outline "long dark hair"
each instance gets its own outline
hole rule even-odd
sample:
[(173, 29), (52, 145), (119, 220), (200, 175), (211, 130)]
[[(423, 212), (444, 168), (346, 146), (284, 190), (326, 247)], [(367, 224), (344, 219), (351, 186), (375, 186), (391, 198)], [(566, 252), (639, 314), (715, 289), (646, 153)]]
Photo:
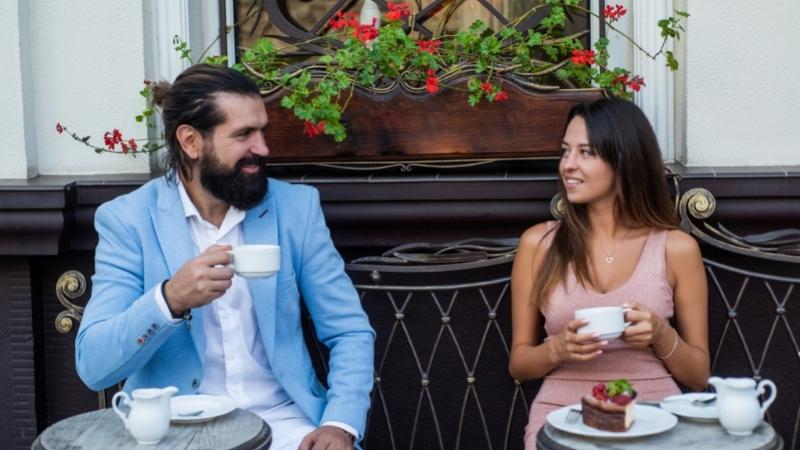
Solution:
[(152, 89), (152, 103), (161, 108), (167, 151), (164, 158), (164, 168), (168, 178), (173, 178), (178, 171), (187, 179), (191, 179), (190, 166), (184, 155), (176, 136), (176, 131), (179, 126), (184, 124), (192, 126), (205, 138), (209, 138), (216, 127), (227, 119), (218, 106), (214, 95), (220, 93), (229, 93), (247, 96), (259, 96), (258, 87), (242, 73), (227, 67), (209, 64), (197, 64), (187, 69), (176, 78), (173, 84), (163, 81), (154, 85)]
[[(668, 190), (664, 166), (656, 137), (650, 124), (643, 112), (634, 103), (616, 98), (610, 98), (575, 105), (568, 113), (564, 130), (573, 118), (580, 117), (585, 121), (589, 142), (601, 159), (610, 165), (614, 173), (615, 198), (614, 213), (617, 222), (626, 227), (648, 227), (658, 229), (675, 229), (678, 225), (678, 219)], [(558, 186), (566, 208), (561, 223), (555, 230), (552, 242), (535, 277), (532, 303), (542, 308), (557, 284), (565, 281), (570, 265), (581, 285), (594, 280), (589, 261), (590, 255), (588, 244), (591, 231), (586, 204), (573, 204), (567, 201), (563, 181), (559, 178)]]

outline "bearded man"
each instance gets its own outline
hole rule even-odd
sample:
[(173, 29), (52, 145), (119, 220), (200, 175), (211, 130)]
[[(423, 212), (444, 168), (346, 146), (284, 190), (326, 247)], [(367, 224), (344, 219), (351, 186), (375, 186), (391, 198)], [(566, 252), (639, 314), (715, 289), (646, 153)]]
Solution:
[[(256, 413), (272, 427), (272, 449), (350, 449), (363, 434), (372, 386), (374, 334), (324, 221), (316, 188), (268, 179), (266, 161), (269, 151), (263, 135), (269, 119), (256, 85), (236, 70), (201, 63), (186, 70), (170, 85), (164, 82), (153, 86), (153, 102), (161, 109), (168, 152), (165, 158), (165, 175), (103, 205), (96, 211), (95, 226), (99, 236), (91, 297), (84, 314), (76, 342), (76, 365), (81, 379), (91, 388), (99, 391), (125, 379), (124, 390), (175, 385), (182, 395), (205, 394), (230, 396), (239, 407)], [(244, 244), (279, 244), (281, 266), (275, 277), (242, 279), (229, 267), (231, 247)], [(301, 296), (310, 314), (318, 337), (330, 350), (327, 390), (317, 379), (303, 337), (301, 326)]]

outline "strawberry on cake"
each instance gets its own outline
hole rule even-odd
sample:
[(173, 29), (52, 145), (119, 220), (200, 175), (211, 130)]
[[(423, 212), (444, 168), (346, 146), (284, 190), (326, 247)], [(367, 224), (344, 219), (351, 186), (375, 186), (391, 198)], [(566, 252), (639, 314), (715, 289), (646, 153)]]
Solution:
[(634, 420), (634, 408), (636, 392), (628, 381), (624, 379), (618, 379), (605, 384), (599, 383), (593, 387), (592, 394), (583, 396), (581, 402), (583, 423), (591, 427), (606, 431), (619, 432), (626, 431), (632, 424)]

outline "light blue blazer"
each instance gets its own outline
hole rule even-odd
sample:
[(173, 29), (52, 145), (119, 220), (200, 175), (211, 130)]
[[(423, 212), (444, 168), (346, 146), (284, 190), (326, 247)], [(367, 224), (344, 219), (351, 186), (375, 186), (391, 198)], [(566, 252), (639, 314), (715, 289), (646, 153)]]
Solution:
[[(373, 358), (374, 334), (340, 256), (334, 247), (322, 214), (317, 189), (270, 179), (268, 194), (261, 204), (247, 211), (243, 224), (244, 241), (249, 244), (280, 244), (282, 266), (277, 275), (269, 278), (248, 280), (261, 338), (272, 370), (286, 392), (313, 422), (339, 421), (354, 427), (363, 436), (373, 380)], [(76, 363), (79, 376), (93, 390), (102, 390), (126, 378), (124, 388), (127, 392), (140, 387), (177, 386), (183, 395), (196, 393), (202, 379), (205, 342), (202, 307), (192, 311), (192, 320), (173, 324), (163, 316), (154, 298), (154, 290), (195, 256), (194, 246), (176, 185), (161, 177), (128, 194), (103, 204), (96, 212), (95, 225), (99, 236), (91, 298), (86, 308), (76, 340)], [(318, 338), (330, 349), (327, 392), (316, 378), (301, 330), (300, 294), (310, 312)]]

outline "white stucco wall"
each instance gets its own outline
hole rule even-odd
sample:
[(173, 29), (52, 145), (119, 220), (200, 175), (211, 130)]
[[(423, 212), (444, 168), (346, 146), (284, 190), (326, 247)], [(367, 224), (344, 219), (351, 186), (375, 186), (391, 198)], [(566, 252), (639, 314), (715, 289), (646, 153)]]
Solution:
[(135, 122), (134, 116), (144, 108), (143, 98), (137, 94), (145, 77), (142, 3), (138, 1), (109, 2), (102, 0), (63, 1), (53, 0), (37, 0), (30, 3), (30, 37), (33, 97), (40, 174), (148, 173), (149, 169), (148, 157), (143, 155), (137, 158), (108, 154), (98, 155), (91, 149), (55, 132), (55, 123), (60, 122), (82, 135), (91, 135), (95, 144), (102, 146), (102, 136), (105, 131), (118, 127), (125, 137), (146, 138), (146, 127)]
[(800, 165), (800, 140), (797, 136), (800, 117), (800, 60), (797, 56), (800, 34), (797, 19), (800, 15), (800, 0), (773, 0), (766, 2), (732, 0), (727, 2), (688, 1), (690, 16), (687, 36), (686, 123), (687, 161), (689, 165)]
[(20, 23), (26, 20), (25, 4), (18, 0), (0, 0), (0, 53), (4, 58), (6, 67), (0, 72), (0, 84), (3, 88), (3, 111), (0, 116), (0, 178), (26, 178), (35, 174), (36, 168), (35, 152), (29, 157), (27, 153), (35, 144), (28, 145), (28, 141), (33, 139), (32, 126), (26, 126), (26, 119), (31, 120), (31, 114), (26, 115), (25, 88), (25, 75), (23, 67), (26, 63), (26, 42), (24, 30)]
[[(91, 149), (55, 133), (55, 123), (60, 121), (82, 135), (91, 135), (95, 144), (102, 145), (102, 133), (117, 127), (128, 137), (146, 137), (146, 128), (132, 119), (143, 107), (143, 100), (136, 94), (145, 76), (147, 50), (155, 37), (145, 34), (143, 3), (134, 1), (108, 3), (102, 0), (63, 1), (53, 0), (0, 0), (0, 49), (9, 65), (0, 72), (4, 103), (0, 117), (0, 178), (22, 178), (39, 174), (147, 173), (150, 169), (149, 158), (143, 155), (137, 158), (114, 155), (96, 155)], [(681, 60), (687, 76), (678, 80), (685, 97), (678, 98), (676, 116), (678, 128), (685, 118), (685, 129), (677, 130), (677, 155), (690, 166), (725, 165), (800, 165), (800, 141), (794, 135), (800, 113), (800, 60), (796, 55), (800, 32), (795, 19), (800, 16), (800, 0), (774, 0), (757, 6), (742, 0), (733, 0), (723, 5), (706, 1), (686, 2), (691, 15), (684, 38), (686, 55)], [(677, 0), (676, 7), (685, 2)]]

